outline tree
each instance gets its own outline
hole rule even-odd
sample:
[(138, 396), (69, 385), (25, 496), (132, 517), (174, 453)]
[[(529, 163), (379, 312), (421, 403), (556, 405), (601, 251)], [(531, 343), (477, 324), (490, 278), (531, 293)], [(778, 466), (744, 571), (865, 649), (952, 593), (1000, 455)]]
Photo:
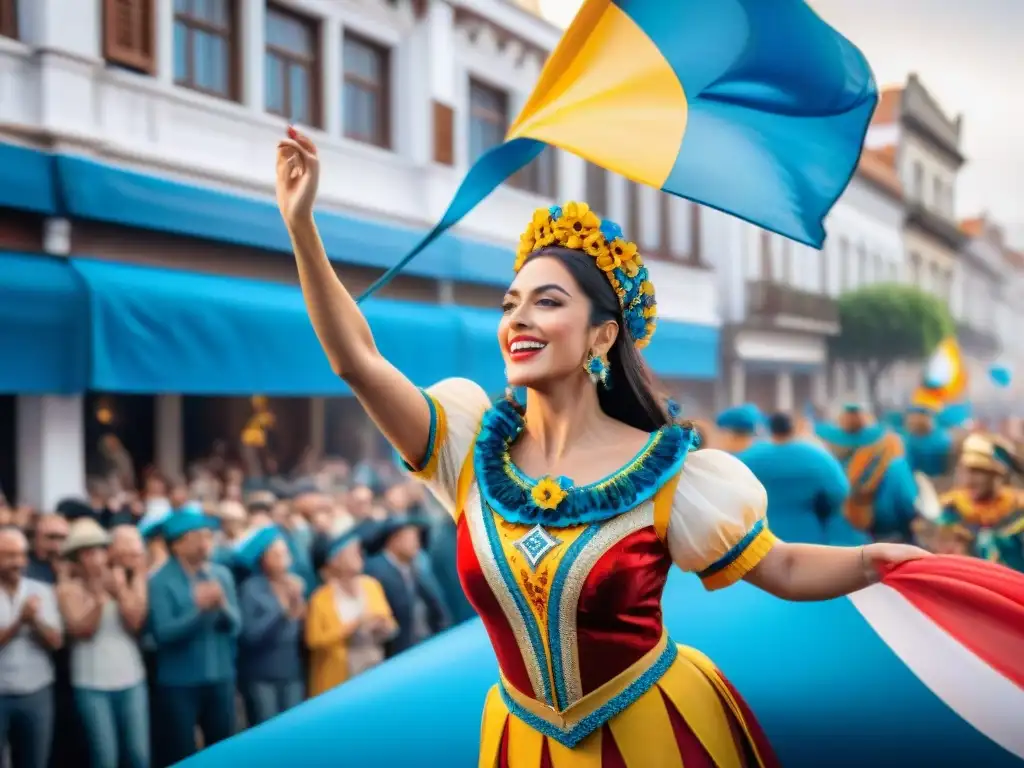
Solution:
[(877, 387), (880, 377), (893, 365), (899, 362), (924, 360), (933, 352), (939, 343), (953, 333), (954, 325), (948, 309), (942, 300), (914, 286), (888, 283), (871, 285), (842, 295), (839, 300), (840, 334), (831, 340), (830, 353), (833, 359), (853, 364), (865, 372), (872, 404), (878, 406)]

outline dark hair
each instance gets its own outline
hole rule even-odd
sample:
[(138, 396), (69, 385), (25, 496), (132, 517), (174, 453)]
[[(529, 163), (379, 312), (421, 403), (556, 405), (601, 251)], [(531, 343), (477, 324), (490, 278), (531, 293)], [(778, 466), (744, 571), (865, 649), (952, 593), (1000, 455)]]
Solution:
[(773, 437), (784, 438), (791, 436), (794, 430), (793, 420), (788, 414), (779, 412), (771, 415), (768, 421), (769, 432)]
[(591, 303), (591, 324), (596, 326), (613, 319), (619, 326), (618, 336), (608, 354), (610, 387), (598, 387), (598, 398), (601, 409), (610, 417), (646, 432), (652, 432), (676, 421), (668, 412), (667, 397), (656, 393), (656, 382), (624, 325), (618, 298), (610, 282), (591, 257), (579, 251), (557, 246), (551, 246), (539, 250), (530, 255), (527, 260), (543, 257), (554, 258), (568, 270)]

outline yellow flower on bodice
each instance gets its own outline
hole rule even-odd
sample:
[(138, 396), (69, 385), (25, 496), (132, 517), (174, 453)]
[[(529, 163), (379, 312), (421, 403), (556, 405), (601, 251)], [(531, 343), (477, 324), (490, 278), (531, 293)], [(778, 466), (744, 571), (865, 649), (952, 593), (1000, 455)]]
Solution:
[(554, 509), (565, 499), (567, 494), (561, 487), (557, 481), (550, 477), (545, 477), (538, 481), (531, 491), (531, 495), (534, 502), (537, 506), (543, 509)]

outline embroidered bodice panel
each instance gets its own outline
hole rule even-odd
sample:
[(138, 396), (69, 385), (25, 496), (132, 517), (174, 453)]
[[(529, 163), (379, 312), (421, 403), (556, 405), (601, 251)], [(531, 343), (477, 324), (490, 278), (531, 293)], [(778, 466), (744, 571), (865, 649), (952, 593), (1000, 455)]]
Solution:
[(472, 489), (459, 519), (458, 566), (462, 586), (485, 624), (505, 679), (521, 692), (562, 712), (634, 664), (656, 645), (663, 635), (661, 598), (672, 559), (654, 529), (654, 502), (649, 502), (610, 521), (549, 530), (537, 525), (510, 523), (480, 503), (479, 490)]

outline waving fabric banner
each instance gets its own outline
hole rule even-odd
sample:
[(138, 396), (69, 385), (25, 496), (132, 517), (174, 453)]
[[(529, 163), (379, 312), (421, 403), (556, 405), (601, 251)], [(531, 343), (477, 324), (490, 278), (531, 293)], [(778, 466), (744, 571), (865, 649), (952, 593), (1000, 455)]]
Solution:
[(360, 298), (364, 298), (386, 283), (426, 246), (467, 214), (505, 180), (536, 158), (548, 145), (564, 149), (626, 178), (725, 212), (817, 249), (826, 238), (822, 222), (853, 176), (877, 97), (877, 86), (862, 52), (818, 17), (802, 0), (586, 0), (547, 62), (530, 98), (508, 131), (505, 142), (478, 158), (440, 222), (419, 244)]

